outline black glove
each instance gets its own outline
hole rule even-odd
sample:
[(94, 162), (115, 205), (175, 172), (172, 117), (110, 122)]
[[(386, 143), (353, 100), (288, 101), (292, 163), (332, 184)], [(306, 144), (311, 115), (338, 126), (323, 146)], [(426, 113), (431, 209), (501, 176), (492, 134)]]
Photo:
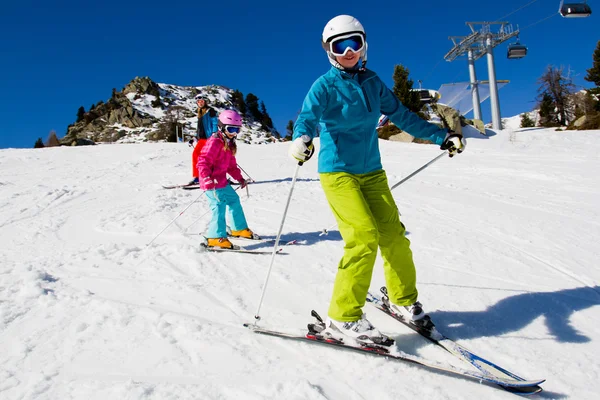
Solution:
[(446, 136), (446, 137), (440, 147), (441, 150), (447, 150), (449, 154), (449, 157), (453, 157), (455, 154), (459, 154), (463, 152), (466, 145), (466, 139), (464, 139), (462, 135), (457, 134), (453, 131), (449, 131)]

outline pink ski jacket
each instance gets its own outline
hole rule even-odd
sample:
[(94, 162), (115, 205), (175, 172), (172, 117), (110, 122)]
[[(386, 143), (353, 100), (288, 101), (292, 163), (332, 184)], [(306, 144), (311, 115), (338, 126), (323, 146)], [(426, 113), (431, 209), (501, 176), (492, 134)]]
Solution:
[(200, 186), (202, 190), (207, 190), (206, 184), (207, 182), (206, 178), (208, 177), (215, 181), (215, 185), (214, 189), (219, 189), (228, 185), (227, 174), (239, 182), (243, 181), (242, 175), (237, 165), (236, 157), (230, 149), (225, 150), (224, 146), (225, 142), (218, 132), (208, 139), (200, 154), (197, 165), (199, 176)]

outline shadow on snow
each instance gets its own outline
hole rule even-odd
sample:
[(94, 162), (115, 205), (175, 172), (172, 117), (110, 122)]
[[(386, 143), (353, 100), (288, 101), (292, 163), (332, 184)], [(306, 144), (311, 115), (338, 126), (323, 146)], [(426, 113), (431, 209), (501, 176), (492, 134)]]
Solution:
[(496, 336), (518, 331), (532, 322), (539, 317), (543, 316), (550, 335), (560, 342), (571, 343), (585, 343), (591, 341), (589, 337), (580, 332), (570, 323), (569, 319), (574, 313), (600, 304), (600, 286), (590, 287), (582, 287), (551, 292), (525, 293), (506, 298), (482, 311), (457, 312), (451, 311), (438, 311), (429, 313), (442, 333), (453, 339), (470, 339), (491, 336)]

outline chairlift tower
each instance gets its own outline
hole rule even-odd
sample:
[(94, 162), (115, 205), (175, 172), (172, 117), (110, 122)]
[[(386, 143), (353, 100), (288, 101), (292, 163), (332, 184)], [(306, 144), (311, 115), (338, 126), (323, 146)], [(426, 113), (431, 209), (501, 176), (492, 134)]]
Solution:
[[(450, 62), (461, 56), (467, 55), (468, 61), (474, 116), (477, 119), (481, 119), (481, 111), (479, 97), (478, 83), (475, 71), (475, 61), (487, 54), (492, 120), (492, 128), (500, 130), (501, 128), (500, 108), (494, 60), (493, 48), (513, 37), (518, 36), (519, 30), (514, 30), (511, 24), (505, 21), (498, 21), (496, 22), (465, 22), (471, 28), (471, 33), (467, 36), (450, 36), (449, 38), (454, 44), (453, 48), (444, 56), (445, 60)], [(498, 32), (492, 32), (491, 25), (500, 25)]]

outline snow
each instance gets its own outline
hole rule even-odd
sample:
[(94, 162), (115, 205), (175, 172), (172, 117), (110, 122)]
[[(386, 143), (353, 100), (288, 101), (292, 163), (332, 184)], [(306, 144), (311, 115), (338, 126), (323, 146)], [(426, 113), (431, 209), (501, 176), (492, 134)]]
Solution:
[[(257, 335), (241, 325), (254, 319), (272, 256), (199, 252), (199, 235), (209, 223), (207, 203), (200, 191), (164, 190), (161, 185), (189, 181), (191, 150), (185, 143), (148, 143), (0, 151), (0, 399), (327, 399), (510, 399), (516, 396), (492, 386), (377, 357)], [(598, 267), (600, 227), (600, 131), (559, 132), (549, 129), (489, 131), (486, 138), (466, 128), (469, 144), (463, 155), (441, 159), (394, 190), (417, 264), (420, 298), (441, 331), (478, 354), (526, 378), (546, 378), (540, 399), (596, 399), (600, 367), (600, 271)], [(302, 333), (313, 309), (325, 316), (338, 261), (344, 248), (336, 227), (323, 237), (318, 234), (335, 223), (318, 181), (316, 159), (301, 166), (281, 238), (299, 240), (299, 245), (285, 247), (285, 254), (276, 256), (260, 314), (262, 327)], [(261, 146), (239, 143), (238, 162), (256, 182), (240, 193), (250, 228), (267, 238), (278, 232), (296, 165), (287, 157), (288, 142)], [(437, 146), (380, 141), (383, 161), (391, 186), (439, 154)], [(398, 351), (464, 368), (469, 368), (367, 304), (369, 320), (397, 340)], [(371, 284), (374, 291), (384, 284), (380, 258)], [(247, 248), (269, 250), (273, 244), (251, 243)], [(146, 245), (174, 219), (178, 218), (150, 246)]]
[[(503, 128), (508, 131), (519, 131), (521, 126), (521, 113), (519, 115), (507, 118), (503, 118), (502, 121)], [(522, 114), (528, 114), (530, 119), (537, 125), (539, 121), (539, 114), (538, 110), (527, 112)]]

